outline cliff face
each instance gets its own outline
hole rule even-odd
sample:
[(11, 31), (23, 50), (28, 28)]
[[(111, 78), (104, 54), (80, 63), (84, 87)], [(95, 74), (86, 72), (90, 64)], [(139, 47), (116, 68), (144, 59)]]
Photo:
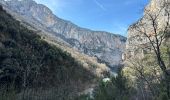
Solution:
[[(125, 56), (126, 54), (126, 59), (133, 57), (137, 56), (136, 57), (140, 58), (144, 57), (144, 53), (148, 51), (151, 51), (151, 46), (149, 42), (149, 39), (146, 37), (147, 36), (141, 33), (143, 32), (145, 31), (145, 34), (146, 32), (148, 36), (151, 36), (151, 38), (154, 34), (154, 29), (151, 17), (155, 18), (156, 30), (158, 33), (164, 30), (167, 25), (168, 20), (167, 16), (168, 18), (167, 12), (170, 12), (170, 2), (169, 0), (165, 0), (166, 3), (163, 3), (164, 0), (151, 0), (150, 2), (145, 8), (143, 17), (137, 22), (129, 27), (128, 32), (128, 34), (126, 46), (126, 51)], [(139, 31), (143, 31), (141, 32)]]
[(23, 18), (16, 17), (20, 20), (21, 20), (30, 24), (37, 28), (38, 28), (42, 31), (48, 31), (48, 33), (52, 34), (57, 40), (60, 39), (60, 41), (64, 41), (64, 42), (69, 44), (72, 47), (79, 50), (80, 52), (99, 58), (99, 60), (108, 64), (109, 66), (114, 67), (118, 65), (122, 64), (122, 58), (121, 56), (124, 50), (125, 46), (126, 38), (122, 36), (113, 34), (111, 33), (99, 31), (94, 31), (87, 29), (79, 27), (76, 25), (68, 21), (61, 19), (54, 15), (50, 9), (43, 5), (37, 3), (31, 0), (0, 0), (0, 2), (8, 12), (12, 13), (14, 15), (19, 15)]

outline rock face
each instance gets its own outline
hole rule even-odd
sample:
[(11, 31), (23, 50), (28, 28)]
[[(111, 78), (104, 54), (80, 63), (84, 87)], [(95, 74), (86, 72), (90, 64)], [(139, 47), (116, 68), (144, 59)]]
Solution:
[[(153, 18), (157, 17), (156, 20), (157, 27), (157, 31), (159, 32), (163, 31), (163, 30), (166, 26), (168, 18), (167, 11), (170, 12), (170, 2), (169, 0), (165, 0), (165, 3), (163, 3), (164, 0), (151, 0), (149, 4), (145, 8), (143, 17), (137, 22), (129, 27), (128, 32), (128, 36), (127, 38), (125, 58), (128, 59), (135, 56), (140, 58), (144, 57), (145, 52), (149, 51), (147, 50), (151, 51), (151, 46), (148, 39), (145, 35), (140, 32), (139, 32), (139, 27), (141, 32), (142, 31), (146, 31), (146, 32), (148, 36), (152, 36), (154, 31), (154, 29), (152, 25), (152, 22), (150, 18), (150, 14)], [(166, 6), (164, 5), (165, 4), (166, 4)]]
[(123, 63), (122, 62), (121, 56), (124, 50), (125, 46), (126, 38), (122, 36), (113, 34), (111, 33), (99, 31), (93, 31), (88, 29), (82, 28), (68, 21), (61, 19), (54, 15), (50, 9), (45, 6), (41, 4), (37, 4), (35, 1), (31, 0), (0, 0), (0, 2), (8, 12), (13, 14), (14, 15), (20, 15), (22, 18), (17, 17), (18, 19), (26, 22), (41, 30), (42, 31), (47, 31), (51, 34), (55, 35), (56, 38), (59, 38), (70, 45), (72, 47), (79, 50), (80, 52), (93, 56), (97, 57), (100, 61), (107, 63), (110, 67), (114, 67), (119, 65)]

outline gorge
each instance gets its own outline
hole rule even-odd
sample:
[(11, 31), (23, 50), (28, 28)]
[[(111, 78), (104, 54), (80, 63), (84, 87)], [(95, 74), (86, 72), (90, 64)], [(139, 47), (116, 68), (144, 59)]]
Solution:
[[(128, 28), (127, 33), (127, 38), (118, 34), (102, 31), (96, 31), (91, 29), (83, 28), (69, 21), (60, 18), (46, 6), (42, 4), (40, 4), (33, 0), (0, 0), (0, 100), (169, 100), (170, 98), (170, 0), (150, 0), (149, 4), (144, 9), (142, 17)], [(105, 9), (99, 2), (95, 0), (100, 9), (105, 10)], [(130, 2), (126, 3), (127, 6)]]

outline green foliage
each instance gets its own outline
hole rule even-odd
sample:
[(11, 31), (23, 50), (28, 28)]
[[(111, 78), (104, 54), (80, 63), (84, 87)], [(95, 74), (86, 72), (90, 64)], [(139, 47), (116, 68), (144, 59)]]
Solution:
[(130, 93), (129, 95), (130, 89), (127, 84), (127, 79), (124, 77), (122, 72), (120, 71), (119, 71), (117, 76), (112, 78), (111, 82), (100, 82), (99, 86), (96, 90), (95, 94), (94, 95), (95, 100), (130, 100)]
[(0, 88), (0, 100), (17, 100), (16, 97), (17, 97), (16, 92), (13, 87), (14, 86), (10, 86), (8, 89), (8, 90), (4, 87), (6, 86)]
[(92, 97), (91, 99), (89, 95), (82, 95), (78, 97), (74, 100), (93, 100)]
[(155, 100), (169, 100), (168, 97), (167, 93), (162, 92), (162, 93), (159, 94), (159, 97)]

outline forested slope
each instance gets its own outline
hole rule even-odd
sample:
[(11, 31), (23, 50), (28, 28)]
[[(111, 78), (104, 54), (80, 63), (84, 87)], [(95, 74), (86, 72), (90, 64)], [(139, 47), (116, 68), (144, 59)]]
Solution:
[[(90, 83), (95, 77), (94, 75), (82, 67), (82, 65), (77, 62), (74, 58), (72, 58), (70, 54), (61, 50), (61, 49), (49, 44), (42, 40), (40, 36), (36, 35), (36, 33), (22, 26), (19, 22), (12, 18), (12, 16), (8, 14), (0, 6), (0, 86), (2, 94), (0, 99), (4, 100), (11, 97), (10, 93), (4, 94), (12, 88), (13, 92), (12, 98), (13, 100), (23, 98), (30, 100), (34, 100), (38, 96), (44, 98), (45, 96), (49, 100), (53, 99), (58, 98), (57, 100), (64, 99), (70, 99), (76, 95), (78, 91), (84, 88), (85, 84)], [(33, 95), (28, 93), (29, 90), (34, 91), (36, 88), (36, 91)], [(46, 95), (43, 95), (43, 91), (46, 91)], [(44, 90), (40, 92), (39, 93), (39, 89)], [(53, 90), (54, 92), (49, 92)]]

